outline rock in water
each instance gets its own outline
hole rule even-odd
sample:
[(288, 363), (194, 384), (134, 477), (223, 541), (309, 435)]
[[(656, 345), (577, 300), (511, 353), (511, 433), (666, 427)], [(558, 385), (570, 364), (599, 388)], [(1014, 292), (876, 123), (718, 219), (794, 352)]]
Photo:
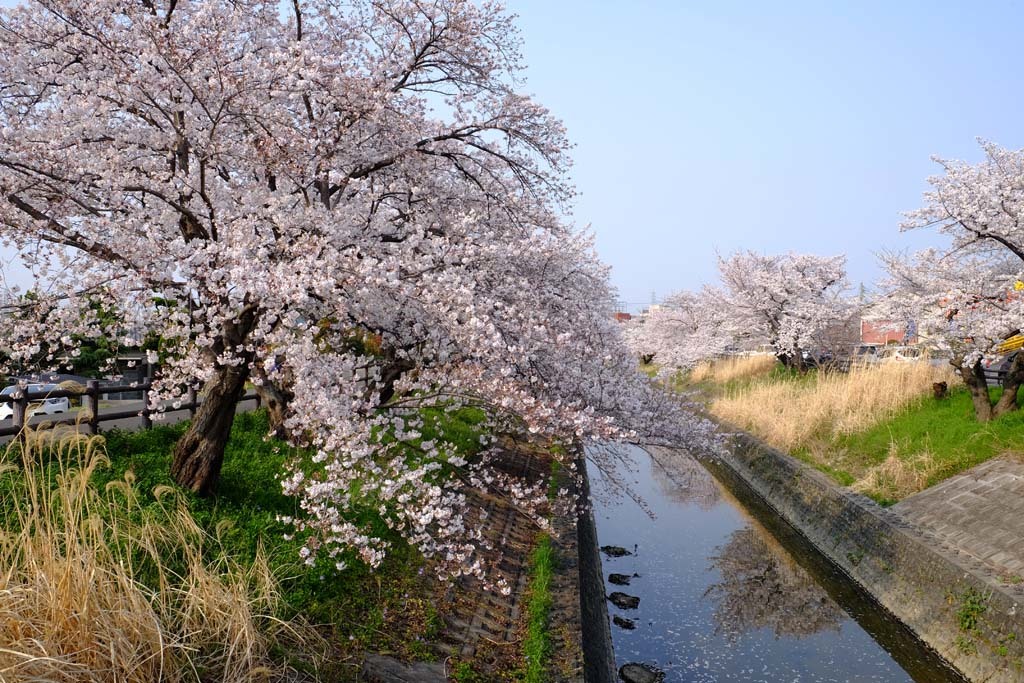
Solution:
[(618, 546), (605, 545), (607, 546), (601, 546), (600, 550), (608, 556), (611, 557), (621, 557), (631, 555), (633, 554), (625, 548)]
[(609, 582), (615, 585), (626, 586), (630, 584), (631, 578), (629, 575), (615, 573), (611, 573), (608, 578)]
[(640, 603), (640, 598), (636, 596), (632, 596), (621, 592), (614, 592), (607, 596), (610, 601), (617, 607), (621, 609), (636, 609)]
[(634, 630), (636, 627), (636, 623), (634, 620), (622, 617), (618, 615), (613, 615), (612, 622), (617, 626), (626, 630)]
[(665, 674), (660, 670), (648, 664), (634, 663), (629, 663), (622, 666), (619, 670), (619, 678), (627, 683), (662, 683), (665, 679)]

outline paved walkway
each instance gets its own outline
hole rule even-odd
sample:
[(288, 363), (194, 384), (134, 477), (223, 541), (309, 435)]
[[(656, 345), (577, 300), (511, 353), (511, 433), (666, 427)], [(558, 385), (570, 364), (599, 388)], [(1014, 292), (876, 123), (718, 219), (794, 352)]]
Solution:
[(993, 459), (904, 500), (892, 508), (911, 522), (931, 532), (952, 549), (980, 562), (995, 572), (1005, 582), (1015, 584), (1024, 582), (1024, 459), (1009, 455)]

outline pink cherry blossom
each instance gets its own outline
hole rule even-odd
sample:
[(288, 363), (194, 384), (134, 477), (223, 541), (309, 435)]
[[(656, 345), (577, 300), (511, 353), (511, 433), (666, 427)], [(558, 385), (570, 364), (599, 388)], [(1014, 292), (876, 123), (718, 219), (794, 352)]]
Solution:
[(507, 496), (542, 518), (545, 490), (513, 481), (496, 467), (498, 448), (467, 465), (443, 438), (422, 442), (422, 409), (476, 406), (487, 411), (492, 429), (531, 433), (545, 442), (660, 436), (699, 446), (713, 441), (709, 427), (642, 378), (612, 316), (614, 294), (589, 236), (563, 221), (573, 195), (566, 131), (544, 107), (517, 91), (522, 65), (513, 20), (496, 3), (461, 0), (324, 0), (205, 2), (175, 1), (43, 0), (0, 12), (0, 243), (16, 250), (34, 278), (32, 299), (9, 295), (0, 343), (13, 364), (38, 358), (53, 366), (75, 353), (76, 338), (115, 338), (126, 347), (159, 337), (162, 364), (155, 380), (152, 407), (198, 388), (207, 398), (174, 454), (174, 476), (201, 494), (212, 491), (238, 394), (250, 380), (280, 407), (279, 433), (314, 452), (309, 462), (290, 462), (281, 485), (300, 502), (294, 525), (308, 537), (306, 561), (354, 547), (372, 565), (380, 561), (388, 544), (351, 520), (352, 508), (377, 507), (389, 524), (450, 572), (481, 574), (479, 511), (471, 508), (464, 487), (474, 486)]

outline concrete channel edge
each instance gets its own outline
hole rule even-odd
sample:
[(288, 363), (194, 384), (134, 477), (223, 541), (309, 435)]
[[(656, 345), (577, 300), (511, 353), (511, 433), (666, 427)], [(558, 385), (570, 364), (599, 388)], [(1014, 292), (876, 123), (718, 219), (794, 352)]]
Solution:
[(580, 447), (577, 462), (583, 485), (578, 498), (583, 504), (576, 523), (579, 576), (579, 592), (585, 683), (613, 683), (617, 680), (606, 597), (604, 587), (605, 583), (599, 551), (596, 527), (590, 503), (590, 488), (583, 449)]
[[(826, 475), (740, 431), (732, 435), (732, 448), (715, 459), (749, 486), (763, 501), (811, 542), (818, 549), (970, 681), (977, 683), (1010, 683), (1024, 680), (1024, 590), (1003, 585), (980, 565), (943, 546), (941, 541), (866, 497), (835, 485)], [(580, 537), (581, 554), (585, 545)]]

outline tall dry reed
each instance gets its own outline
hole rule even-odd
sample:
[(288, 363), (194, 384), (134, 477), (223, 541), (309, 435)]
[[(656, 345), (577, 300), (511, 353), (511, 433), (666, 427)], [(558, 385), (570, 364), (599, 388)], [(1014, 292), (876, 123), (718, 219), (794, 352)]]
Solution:
[(97, 469), (108, 466), (101, 437), (29, 433), (24, 446), (12, 445), (0, 457), (0, 683), (21, 681), (150, 683), (154, 681), (269, 681), (293, 675), (270, 658), (271, 647), (305, 648), (317, 640), (312, 631), (281, 621), (277, 584), (261, 552), (252, 565), (241, 565), (225, 555), (219, 543), (196, 524), (183, 500), (169, 488), (156, 492), (156, 502), (142, 506), (130, 474), (99, 489), (92, 478)]
[(926, 488), (929, 478), (936, 471), (936, 464), (933, 455), (926, 451), (907, 458), (899, 457), (898, 450), (894, 442), (886, 459), (880, 463), (866, 469), (863, 475), (852, 484), (851, 488), (859, 492), (893, 501), (902, 499)]
[(769, 354), (752, 354), (731, 356), (702, 362), (694, 367), (687, 378), (689, 382), (698, 383), (707, 381), (719, 384), (723, 384), (735, 380), (753, 378), (770, 373), (777, 363), (776, 357)]
[(932, 391), (933, 383), (944, 381), (953, 383), (952, 371), (947, 367), (936, 367), (927, 362), (888, 362), (853, 366), (848, 373), (819, 373), (806, 378), (785, 378), (771, 379), (738, 389), (714, 401), (711, 406), (712, 413), (725, 421), (752, 432), (780, 449), (789, 450), (808, 445), (812, 439), (838, 434), (859, 432), (889, 418)]

